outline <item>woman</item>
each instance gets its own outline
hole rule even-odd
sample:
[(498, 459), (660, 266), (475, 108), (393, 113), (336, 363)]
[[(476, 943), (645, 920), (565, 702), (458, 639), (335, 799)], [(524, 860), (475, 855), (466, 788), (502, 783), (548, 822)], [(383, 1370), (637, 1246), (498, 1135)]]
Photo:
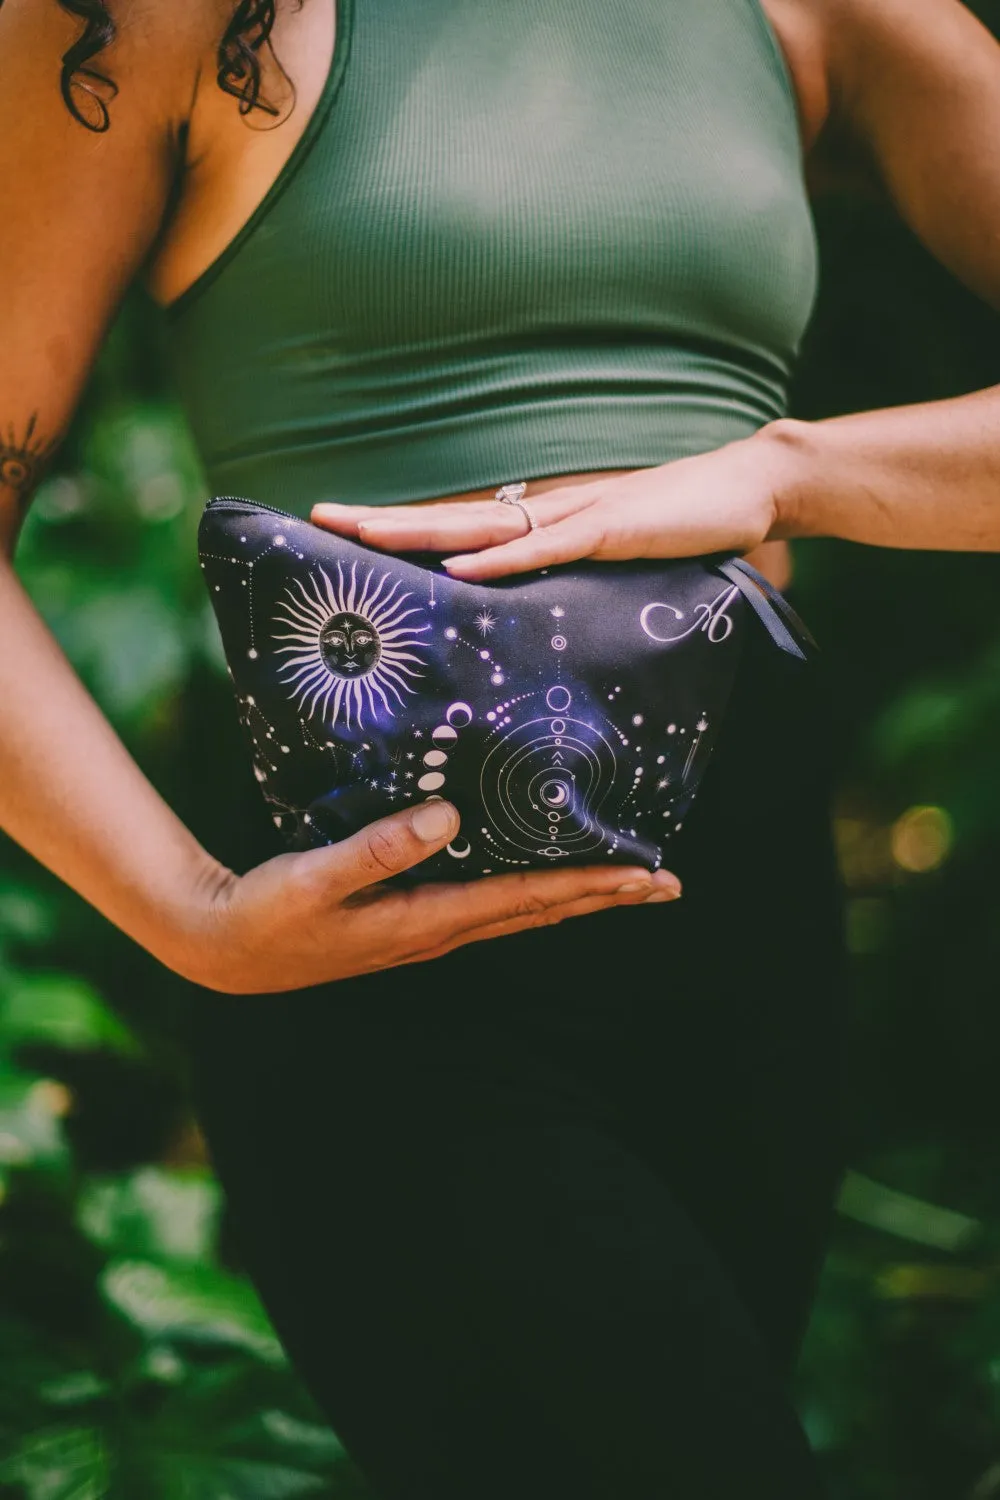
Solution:
[[(372, 544), (476, 548), (514, 538), (524, 514), (486, 501), (500, 483), (527, 478), (533, 536), (451, 564), (470, 578), (563, 556), (698, 551), (811, 529), (931, 545), (945, 491), (956, 545), (986, 544), (997, 395), (804, 427), (783, 422), (784, 390), (815, 291), (815, 250), (806, 189), (857, 176), (879, 180), (933, 251), (987, 296), (995, 296), (1000, 174), (980, 147), (1000, 109), (1000, 52), (957, 0), (633, 0), (278, 3), (104, 6), (93, 0), (6, 0), (0, 11), (0, 155), (17, 231), (1, 243), (6, 352), (0, 375), (4, 529), (9, 540), (127, 285), (140, 275), (166, 310), (178, 380), (212, 485), (351, 530), (351, 516), (320, 503), (454, 502), (447, 511), (363, 517)], [(456, 832), (452, 809), (387, 821), (334, 849), (266, 859), (242, 877), (220, 867), (159, 801), (88, 700), (5, 565), (0, 575), (3, 652), (0, 823), (162, 961), (201, 985), (192, 1038), (201, 1115), (252, 1273), (286, 1347), (340, 1435), (386, 1500), (522, 1497), (818, 1497), (823, 1486), (784, 1389), (807, 1319), (841, 1168), (842, 957), (815, 676), (757, 643), (745, 659), (724, 735), (677, 856), (686, 896), (673, 876), (593, 870), (387, 895), (377, 882), (443, 846)], [(915, 512), (927, 529), (892, 535), (892, 518)]]

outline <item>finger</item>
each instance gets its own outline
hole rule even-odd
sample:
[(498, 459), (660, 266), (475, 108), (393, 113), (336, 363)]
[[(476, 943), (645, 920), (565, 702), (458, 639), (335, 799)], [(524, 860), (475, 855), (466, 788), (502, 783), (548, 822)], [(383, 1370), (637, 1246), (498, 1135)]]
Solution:
[[(495, 546), (524, 535), (528, 524), (524, 513), (516, 506), (491, 500), (480, 502), (446, 502), (438, 504), (385, 507), (352, 507), (322, 504), (315, 506), (311, 514), (314, 523), (344, 535), (355, 536), (365, 544), (391, 551), (421, 550), (447, 551)], [(540, 526), (549, 526), (591, 503), (580, 495), (567, 494), (540, 497), (531, 501), (531, 509)]]
[(587, 867), (555, 872), (539, 872), (492, 876), (466, 885), (430, 885), (410, 894), (409, 914), (399, 933), (401, 951), (438, 947), (482, 926), (504, 922), (541, 920), (552, 910), (578, 901), (593, 899), (603, 901), (640, 895), (667, 889), (679, 891), (681, 885), (671, 873), (662, 871), (653, 874), (642, 868)]
[(452, 939), (431, 950), (423, 950), (400, 960), (400, 964), (426, 961), (443, 955), (458, 947), (543, 926), (552, 926), (579, 916), (589, 915), (619, 907), (671, 902), (679, 897), (679, 890), (671, 889), (606, 897), (592, 897), (555, 907), (541, 917), (524, 917), (480, 926), (455, 935)]
[(297, 855), (297, 876), (309, 899), (326, 903), (331, 899), (339, 901), (409, 869), (445, 847), (458, 833), (460, 825), (459, 815), (453, 805), (441, 799), (433, 799), (409, 810), (377, 821), (337, 844)]
[(523, 535), (528, 527), (525, 515), (514, 507), (494, 502), (484, 513), (478, 506), (455, 506), (456, 510), (466, 513), (458, 515), (443, 514), (437, 517), (417, 516), (384, 519), (380, 517), (359, 526), (359, 539), (366, 545), (398, 552), (423, 550), (437, 553), (499, 545)]
[(605, 538), (603, 527), (596, 519), (584, 512), (551, 525), (542, 526), (517, 539), (480, 551), (443, 558), (445, 568), (453, 576), (467, 580), (480, 580), (536, 569), (587, 557), (602, 556)]
[(458, 546), (479, 546), (502, 542), (521, 534), (526, 526), (524, 515), (512, 506), (491, 502), (457, 502), (427, 505), (418, 504), (383, 507), (353, 507), (318, 504), (310, 514), (314, 524), (342, 534), (356, 537), (366, 544), (394, 550), (434, 550), (439, 543), (445, 550)]
[[(313, 506), (310, 513), (310, 520), (312, 524), (348, 537), (357, 537), (359, 524), (377, 516), (381, 507), (322, 502)], [(401, 506), (387, 508), (403, 513), (408, 507)]]
[[(488, 892), (490, 902), (522, 899), (527, 924), (546, 909), (545, 903), (526, 899), (515, 887), (529, 876), (491, 876), (472, 885), (444, 882), (428, 887), (405, 890), (384, 882), (374, 883), (348, 897), (344, 904), (352, 909), (382, 905), (380, 916), (386, 917), (397, 939), (396, 946), (401, 952), (418, 938), (422, 941), (438, 917), (450, 918), (449, 938), (477, 928), (483, 922), (480, 886), (502, 887), (499, 898)], [(681, 893), (678, 878), (669, 871), (650, 872), (642, 867), (606, 870), (602, 867), (578, 873), (588, 885), (599, 887), (599, 893), (581, 898), (589, 901), (633, 904), (650, 899), (673, 899)], [(572, 893), (560, 882), (558, 895), (551, 898), (551, 907), (571, 904), (579, 898), (580, 879), (574, 878)], [(538, 877), (547, 884), (557, 879), (549, 871)], [(384, 902), (396, 902), (398, 910), (385, 912)], [(477, 903), (471, 907), (467, 898), (470, 891), (476, 891)], [(511, 882), (515, 888), (511, 896)]]

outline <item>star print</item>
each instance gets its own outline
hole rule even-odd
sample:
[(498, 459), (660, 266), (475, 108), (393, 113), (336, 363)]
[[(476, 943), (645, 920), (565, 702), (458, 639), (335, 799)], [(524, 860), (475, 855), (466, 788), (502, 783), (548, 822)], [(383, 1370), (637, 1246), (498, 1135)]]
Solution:
[(484, 637), (494, 630), (496, 622), (495, 616), (488, 610), (484, 609), (475, 618), (474, 623)]
[(411, 761), (416, 758), (414, 752), (407, 752), (406, 759)]
[(423, 738), (423, 731), (418, 729), (414, 731), (414, 738), (419, 739)]
[(550, 613), (553, 617), (558, 619), (564, 617), (565, 611), (561, 606), (555, 605), (550, 609)]

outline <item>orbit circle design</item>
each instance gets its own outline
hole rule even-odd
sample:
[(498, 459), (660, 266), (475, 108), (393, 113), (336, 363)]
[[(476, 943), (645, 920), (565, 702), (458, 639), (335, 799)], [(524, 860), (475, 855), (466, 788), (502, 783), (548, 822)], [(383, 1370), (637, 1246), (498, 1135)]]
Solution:
[[(529, 853), (579, 853), (601, 847), (607, 839), (599, 824), (600, 811), (616, 784), (617, 761), (613, 745), (601, 731), (579, 720), (567, 719), (565, 733), (553, 737), (548, 716), (519, 724), (495, 744), (481, 767), (480, 786), (484, 809), (495, 831), (508, 843)], [(564, 797), (542, 791), (559, 787), (566, 793)], [(535, 764), (543, 756), (544, 764)]]

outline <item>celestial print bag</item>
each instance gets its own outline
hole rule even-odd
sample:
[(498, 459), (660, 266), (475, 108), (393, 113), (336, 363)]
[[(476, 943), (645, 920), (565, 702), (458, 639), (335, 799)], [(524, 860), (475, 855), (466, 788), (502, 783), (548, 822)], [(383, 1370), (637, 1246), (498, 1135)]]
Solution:
[(461, 833), (442, 851), (407, 872), (410, 883), (474, 878), (521, 869), (612, 862), (658, 869), (696, 794), (722, 723), (747, 630), (766, 628), (777, 647), (803, 658), (812, 639), (780, 594), (747, 564), (735, 557), (565, 565), (480, 584), (452, 579), (435, 559), (378, 553), (280, 511), (237, 497), (219, 497), (206, 505), (199, 531), (200, 556), (259, 783), (281, 835), (295, 850), (334, 843), (394, 810), (434, 797), (447, 797), (461, 813)]

